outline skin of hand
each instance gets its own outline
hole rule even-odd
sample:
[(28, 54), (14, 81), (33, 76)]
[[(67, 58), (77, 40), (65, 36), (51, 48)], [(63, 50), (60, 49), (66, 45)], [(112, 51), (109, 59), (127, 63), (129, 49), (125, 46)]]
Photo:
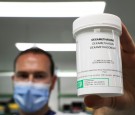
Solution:
[[(108, 107), (114, 110), (126, 110), (135, 107), (135, 45), (133, 40), (124, 24), (122, 24), (122, 34), (120, 38), (121, 47), (122, 63), (123, 79), (124, 91), (124, 95), (116, 97), (105, 97), (105, 98), (95, 95), (87, 95), (84, 99), (84, 103), (89, 107), (95, 108), (95, 110), (104, 107)], [(135, 112), (135, 109), (134, 110)]]

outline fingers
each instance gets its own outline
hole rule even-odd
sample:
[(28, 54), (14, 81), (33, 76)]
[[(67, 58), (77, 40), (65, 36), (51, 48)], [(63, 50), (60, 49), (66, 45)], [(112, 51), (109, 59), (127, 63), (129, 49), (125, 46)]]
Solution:
[(135, 47), (134, 42), (132, 38), (124, 24), (122, 24), (122, 34), (120, 38), (121, 46), (122, 46), (122, 50), (126, 52), (127, 53), (135, 53)]
[(103, 98), (99, 96), (95, 95), (89, 95), (88, 97), (87, 95), (84, 99), (85, 104), (89, 107), (95, 108), (99, 108), (105, 106), (106, 106), (110, 107), (112, 103), (112, 99), (110, 98)]
[(129, 93), (125, 92), (126, 93), (122, 96), (116, 97), (109, 97), (103, 98), (99, 96), (95, 95), (91, 95), (87, 96), (84, 98), (84, 103), (85, 101), (86, 106), (94, 108), (98, 109), (97, 108), (105, 107), (103, 106), (109, 107), (115, 109), (121, 110), (127, 108), (129, 108), (133, 106), (135, 101), (134, 102), (134, 98)]

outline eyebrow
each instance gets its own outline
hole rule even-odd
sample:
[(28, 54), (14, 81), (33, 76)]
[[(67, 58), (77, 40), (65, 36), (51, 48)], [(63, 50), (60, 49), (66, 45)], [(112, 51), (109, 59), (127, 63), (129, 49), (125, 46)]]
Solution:
[(19, 72), (15, 72), (15, 74), (26, 73), (33, 73), (31, 74), (35, 73), (39, 73), (48, 74), (47, 72), (43, 71), (36, 71), (32, 72), (22, 71), (17, 71)]

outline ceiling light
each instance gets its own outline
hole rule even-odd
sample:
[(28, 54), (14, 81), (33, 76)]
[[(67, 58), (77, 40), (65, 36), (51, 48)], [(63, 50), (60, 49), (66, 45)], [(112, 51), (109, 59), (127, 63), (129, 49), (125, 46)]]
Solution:
[(16, 43), (15, 45), (19, 51), (24, 51), (25, 50), (33, 47), (37, 47), (46, 51), (76, 51), (76, 44), (74, 43)]
[(56, 73), (57, 77), (77, 77), (77, 72), (73, 71), (65, 71), (61, 72), (63, 71), (59, 71)]
[(14, 72), (0, 72), (0, 77), (9, 77), (13, 76)]
[(79, 17), (85, 15), (92, 14), (103, 13), (105, 8), (106, 3), (103, 1), (98, 1), (94, 2), (0, 2), (0, 17)]
[[(61, 70), (57, 71), (56, 72), (57, 77), (77, 77), (77, 73), (74, 71), (59, 71)], [(9, 77), (13, 76), (14, 72), (0, 72), (0, 77)]]

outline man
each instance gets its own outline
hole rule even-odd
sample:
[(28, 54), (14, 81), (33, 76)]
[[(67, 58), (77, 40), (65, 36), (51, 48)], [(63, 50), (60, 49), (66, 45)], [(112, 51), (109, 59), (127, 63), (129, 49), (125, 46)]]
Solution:
[(52, 89), (53, 89), (56, 80), (56, 76), (54, 74), (54, 63), (52, 58), (50, 54), (49, 53), (37, 48), (32, 48), (25, 51), (19, 53), (14, 62), (14, 69), (15, 73), (13, 77), (12, 78), (14, 85), (14, 99), (16, 103), (20, 106), (20, 115), (53, 115), (55, 114), (48, 106), (49, 97)]
[(120, 39), (121, 45), (122, 58), (123, 72), (124, 90), (124, 95), (118, 97), (104, 98), (94, 95), (92, 95), (86, 96), (84, 101), (87, 106), (91, 107), (96, 108), (95, 113), (94, 115), (135, 115), (135, 45), (133, 40), (129, 33), (124, 24), (122, 24), (122, 34)]

